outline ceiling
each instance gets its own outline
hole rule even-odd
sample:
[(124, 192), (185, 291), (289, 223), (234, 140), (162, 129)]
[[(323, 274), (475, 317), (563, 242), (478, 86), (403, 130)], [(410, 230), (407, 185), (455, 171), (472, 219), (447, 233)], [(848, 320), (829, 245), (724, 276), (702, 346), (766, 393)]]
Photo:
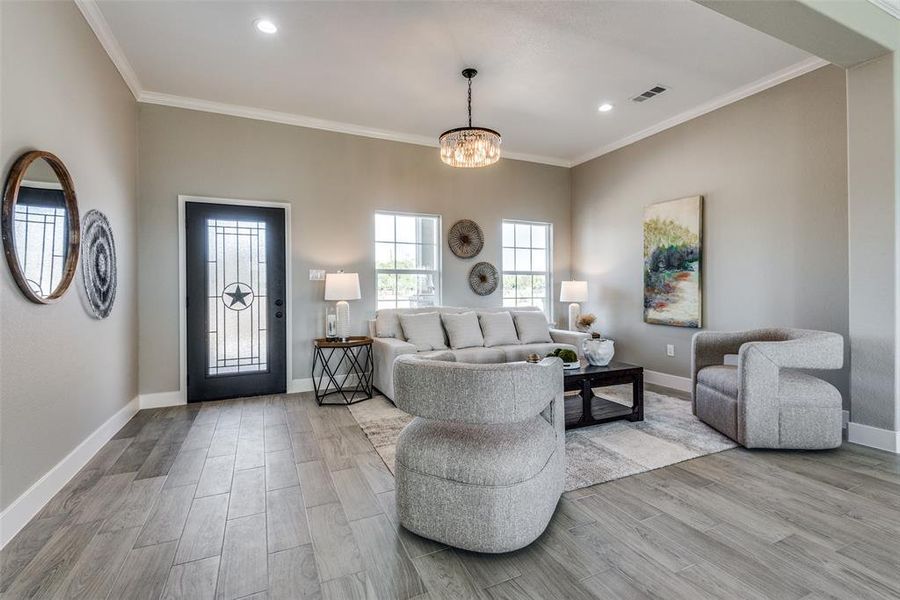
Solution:
[[(473, 3), (465, 2), (351, 2), (157, 1), (77, 0), (87, 19), (140, 101), (175, 105), (431, 145), (443, 130), (465, 124), (465, 86), (460, 70), (471, 65), (480, 71), (473, 85), (474, 123), (501, 131), (505, 156), (563, 165), (573, 165), (822, 65), (819, 59), (688, 0), (642, 1)], [(628, 99), (659, 83), (671, 88), (665, 94), (639, 105)], [(258, 32), (252, 23), (265, 16), (280, 28), (274, 36)], [(613, 110), (600, 114), (598, 105), (612, 102)]]

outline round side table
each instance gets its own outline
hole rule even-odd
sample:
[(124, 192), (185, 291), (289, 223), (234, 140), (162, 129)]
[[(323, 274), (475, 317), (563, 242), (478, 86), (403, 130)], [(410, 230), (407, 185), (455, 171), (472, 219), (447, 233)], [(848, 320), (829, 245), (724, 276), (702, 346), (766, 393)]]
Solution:
[[(351, 336), (345, 340), (321, 338), (314, 339), (314, 356), (312, 372), (315, 394), (318, 405), (333, 404), (343, 404), (348, 405), (372, 398), (373, 368), (371, 348), (373, 340), (367, 336)], [(325, 402), (326, 396), (340, 395), (342, 402)]]

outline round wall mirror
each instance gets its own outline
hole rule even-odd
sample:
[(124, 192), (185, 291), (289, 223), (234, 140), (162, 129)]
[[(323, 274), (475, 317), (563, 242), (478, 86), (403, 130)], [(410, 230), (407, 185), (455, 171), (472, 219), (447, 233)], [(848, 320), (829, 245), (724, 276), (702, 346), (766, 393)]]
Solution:
[(7, 178), (2, 205), (2, 237), (5, 254), (14, 279), (26, 297), (36, 303), (49, 304), (59, 299), (68, 288), (75, 274), (80, 246), (80, 231), (78, 207), (72, 179), (63, 163), (52, 153), (41, 151), (30, 151), (20, 156), (13, 165)]

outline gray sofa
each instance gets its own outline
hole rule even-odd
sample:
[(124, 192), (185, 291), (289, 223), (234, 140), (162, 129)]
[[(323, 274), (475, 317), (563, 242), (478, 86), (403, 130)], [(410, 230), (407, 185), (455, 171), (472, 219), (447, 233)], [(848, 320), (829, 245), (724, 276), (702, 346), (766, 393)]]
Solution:
[[(369, 334), (374, 340), (372, 345), (374, 372), (373, 386), (388, 398), (394, 400), (394, 386), (392, 376), (394, 360), (401, 355), (416, 354), (426, 358), (435, 356), (447, 350), (421, 352), (406, 339), (399, 318), (400, 313), (417, 314), (432, 312), (458, 314), (474, 311), (478, 314), (505, 312), (540, 312), (538, 308), (530, 307), (504, 308), (500, 307), (480, 309), (441, 306), (403, 309), (382, 309), (376, 312), (376, 318), (368, 322)], [(549, 328), (550, 342), (525, 344), (520, 343), (486, 347), (472, 347), (449, 350), (458, 362), (489, 364), (523, 361), (528, 354), (535, 353), (542, 357), (558, 348), (571, 349), (581, 356), (581, 341), (590, 336), (586, 333)], [(449, 347), (449, 341), (445, 337), (445, 342)]]
[[(829, 383), (797, 369), (840, 369), (843, 364), (843, 338), (839, 334), (807, 330), (782, 328), (735, 332), (700, 332), (693, 336), (692, 369), (693, 409), (698, 418), (747, 448), (820, 449), (840, 447), (842, 440), (842, 401), (840, 392)], [(738, 365), (725, 365), (725, 355), (738, 354)]]
[(531, 543), (545, 530), (563, 490), (565, 474), (565, 445), (562, 362), (557, 358), (545, 358), (541, 363), (463, 364), (453, 362), (453, 353), (443, 352), (428, 360), (411, 354), (398, 357), (394, 365), (395, 401), (399, 408), (417, 417), (400, 434), (396, 450), (396, 498), (400, 524), (414, 533), (452, 546), (478, 552), (498, 553), (515, 550)]

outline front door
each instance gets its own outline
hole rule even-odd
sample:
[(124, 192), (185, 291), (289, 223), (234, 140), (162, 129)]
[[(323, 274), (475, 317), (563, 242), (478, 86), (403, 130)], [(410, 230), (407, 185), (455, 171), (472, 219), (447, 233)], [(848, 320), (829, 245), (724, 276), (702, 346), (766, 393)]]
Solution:
[(186, 270), (187, 402), (280, 393), (286, 392), (285, 210), (277, 208), (186, 202), (185, 207), (186, 247)]

